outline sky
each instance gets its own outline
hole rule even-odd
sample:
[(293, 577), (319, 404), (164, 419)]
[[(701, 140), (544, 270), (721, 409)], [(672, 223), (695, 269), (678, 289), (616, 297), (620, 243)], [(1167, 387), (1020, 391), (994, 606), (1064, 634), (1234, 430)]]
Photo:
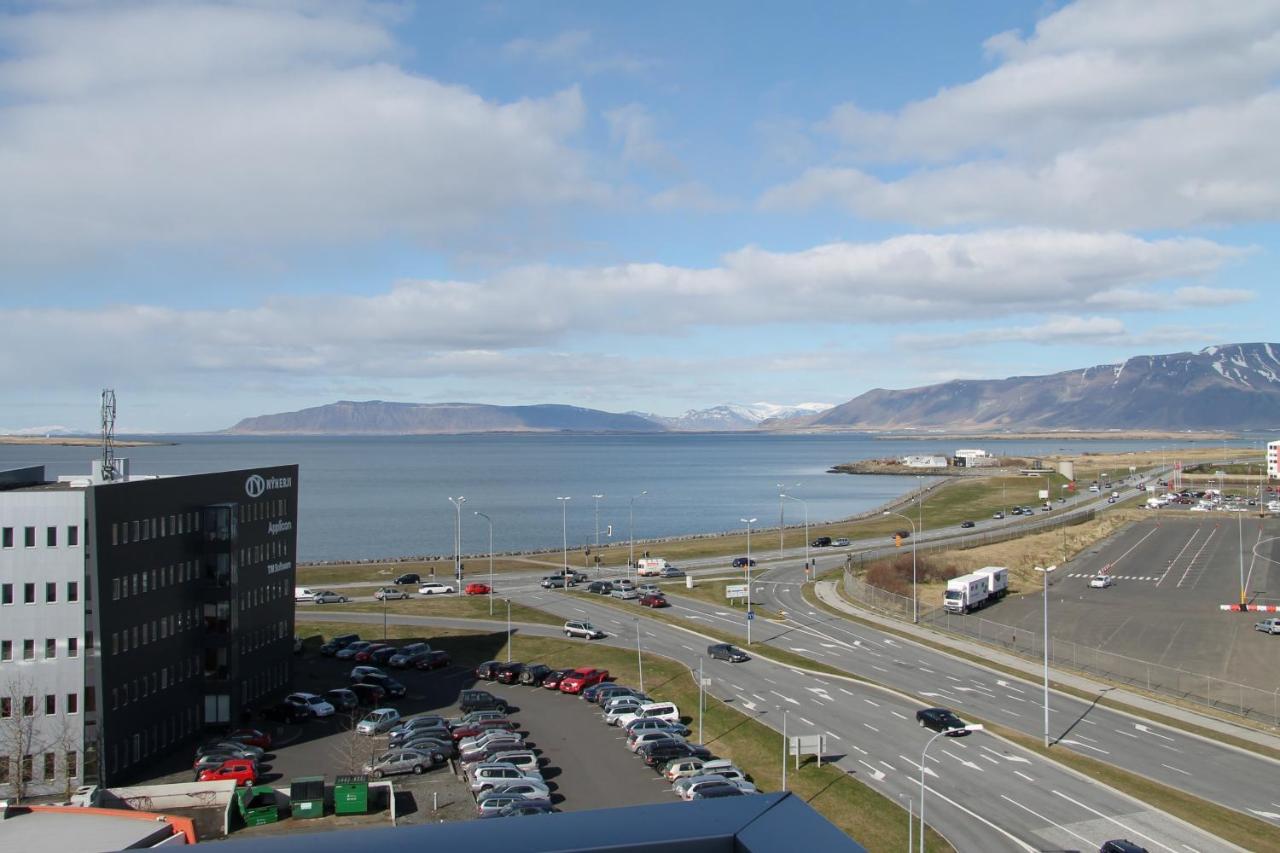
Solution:
[(561, 404), (672, 415), (726, 403), (842, 403), (870, 389), (1044, 373), (1229, 342), (1272, 341), (1280, 185), (1280, 0), (1016, 2), (474, 2), (21, 0), (0, 9), (0, 430), (96, 427), (101, 388), (116, 389), (119, 432), (217, 431), (244, 417), (350, 400)]

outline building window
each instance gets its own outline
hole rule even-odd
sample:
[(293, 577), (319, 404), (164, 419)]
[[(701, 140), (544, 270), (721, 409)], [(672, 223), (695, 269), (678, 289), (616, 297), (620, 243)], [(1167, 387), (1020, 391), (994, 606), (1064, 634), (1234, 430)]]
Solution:
[(45, 593), (44, 597), (45, 603), (55, 603), (57, 600), (57, 586), (56, 582), (46, 582), (45, 587)]
[(23, 639), (23, 660), (29, 661), (34, 660), (34, 639)]
[(50, 526), (46, 528), (46, 547), (57, 547), (57, 528), (54, 526)]
[(115, 655), (120, 653), (119, 634), (114, 631), (111, 636), (111, 654)]
[(68, 657), (73, 658), (78, 657), (78, 638), (74, 637), (67, 638)]
[(118, 600), (120, 597), (121, 586), (119, 578), (112, 578), (112, 600)]
[(85, 689), (85, 710), (90, 713), (96, 712), (96, 700), (95, 687), (89, 684)]
[(33, 526), (24, 527), (24, 546), (28, 548), (34, 548), (36, 544), (36, 528)]
[(22, 715), (25, 717), (30, 717), (35, 715), (35, 696), (23, 696), (22, 701)]
[(10, 758), (7, 756), (0, 756), (0, 784), (8, 784), (10, 781)]
[(28, 583), (24, 583), (24, 604), (34, 604), (36, 600), (35, 583), (30, 582)]
[(66, 696), (66, 709), (68, 714), (74, 714), (78, 713), (78, 694), (74, 693), (68, 693)]
[(72, 581), (66, 583), (67, 602), (74, 602), (78, 601), (78, 582)]
[(87, 651), (94, 649), (94, 635), (92, 631), (86, 631), (85, 638), (85, 648)]
[(0, 640), (0, 661), (11, 661), (13, 649), (11, 640)]
[(78, 776), (77, 759), (77, 752), (73, 751), (66, 751), (66, 775), (68, 779), (73, 779)]
[(77, 525), (69, 525), (67, 528), (67, 545), (70, 547), (78, 547), (78, 539), (79, 529)]
[(7, 605), (11, 605), (14, 603), (13, 590), (13, 583), (5, 583), (0, 585), (0, 604)]
[(13, 701), (11, 697), (3, 696), (0, 699), (0, 719), (5, 719), (13, 717)]
[(51, 752), (46, 752), (43, 756), (43, 760), (44, 780), (51, 780), (55, 779), (56, 775), (55, 761), (56, 757), (55, 753)]
[(56, 639), (50, 638), (46, 639), (44, 658), (47, 660), (56, 659)]
[(0, 531), (0, 545), (4, 548), (10, 548), (14, 547), (14, 527), (3, 527)]
[(46, 694), (44, 701), (44, 713), (49, 716), (53, 716), (56, 715), (56, 694)]

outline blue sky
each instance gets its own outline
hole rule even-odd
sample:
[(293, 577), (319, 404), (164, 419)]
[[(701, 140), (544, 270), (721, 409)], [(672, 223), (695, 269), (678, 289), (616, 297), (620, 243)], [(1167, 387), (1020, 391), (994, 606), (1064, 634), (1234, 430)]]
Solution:
[(1270, 340), (1280, 168), (1280, 3), (1128, 3), (567, 3), (163, 2), (56, 0), (11, 4), (0, 18), (0, 292), (7, 334), (0, 336), (0, 429), (94, 425), (99, 388), (116, 388), (122, 431), (219, 430), (242, 417), (350, 399), (555, 403), (672, 414), (727, 402), (840, 403), (869, 389), (1052, 371), (1219, 343)]

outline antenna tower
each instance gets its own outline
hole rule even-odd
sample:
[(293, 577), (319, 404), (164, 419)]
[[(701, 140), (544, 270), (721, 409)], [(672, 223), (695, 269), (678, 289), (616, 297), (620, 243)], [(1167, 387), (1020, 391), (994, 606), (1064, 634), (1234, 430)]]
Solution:
[(115, 393), (113, 389), (103, 389), (101, 396), (102, 469), (101, 475), (104, 482), (110, 482), (116, 480), (115, 449), (114, 442), (116, 407)]

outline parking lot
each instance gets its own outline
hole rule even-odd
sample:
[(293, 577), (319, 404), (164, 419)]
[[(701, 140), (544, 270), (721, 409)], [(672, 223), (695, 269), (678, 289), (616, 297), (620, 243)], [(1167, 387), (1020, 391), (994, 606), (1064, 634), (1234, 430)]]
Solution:
[[(1242, 567), (1247, 598), (1256, 603), (1280, 604), (1280, 521), (1253, 516), (1160, 511), (1158, 517), (1130, 526), (1057, 571), (1051, 585), (1050, 615), (1053, 638), (1145, 661), (1196, 672), (1270, 691), (1280, 688), (1280, 672), (1274, 667), (1280, 639), (1252, 629), (1267, 614), (1222, 612), (1219, 605), (1239, 602)], [(1034, 593), (1004, 601), (977, 614), (989, 620), (1038, 633), (1043, 621), (1042, 598)], [(1106, 589), (1089, 588), (1089, 578), (1106, 570), (1116, 581)]]
[[(455, 664), (449, 668), (427, 672), (384, 668), (409, 688), (406, 697), (380, 704), (398, 709), (403, 716), (422, 712), (458, 717), (457, 700), (461, 689), (473, 687), (490, 691), (511, 704), (510, 718), (516, 721), (528, 744), (540, 753), (542, 778), (549, 784), (556, 809), (567, 811), (673, 801), (669, 786), (625, 747), (621, 730), (604, 724), (597, 706), (558, 691), (476, 680), (471, 667)], [(288, 725), (255, 718), (250, 724), (272, 735), (273, 745), (260, 782), (287, 790), (290, 779), (323, 774), (331, 785), (336, 775), (357, 771), (363, 762), (386, 749), (387, 736), (360, 736), (351, 730), (367, 709)], [(388, 777), (397, 790), (396, 805), (400, 824), (474, 818), (474, 798), (448, 764), (421, 775), (406, 774)], [(352, 663), (309, 653), (299, 657), (293, 689), (317, 693), (347, 685)], [(193, 775), (183, 753), (164, 776), (150, 781), (189, 782)], [(583, 665), (591, 664), (589, 647), (583, 646)], [(306, 831), (323, 828), (320, 821), (310, 821)], [(495, 651), (506, 637), (493, 637)]]

